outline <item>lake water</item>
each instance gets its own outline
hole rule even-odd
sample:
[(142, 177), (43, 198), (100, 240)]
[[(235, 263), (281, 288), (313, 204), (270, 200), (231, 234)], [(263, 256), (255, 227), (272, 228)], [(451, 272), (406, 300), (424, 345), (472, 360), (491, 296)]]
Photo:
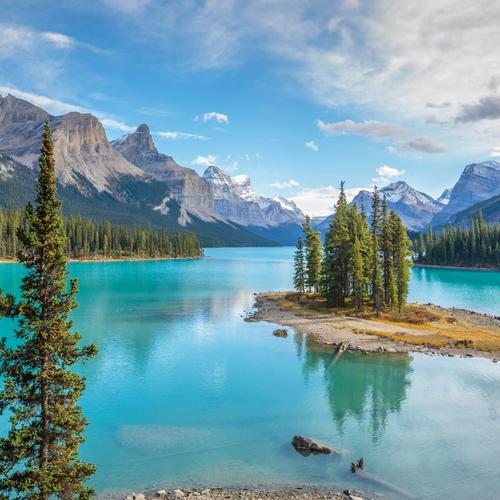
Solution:
[[(96, 464), (98, 471), (92, 482), (100, 493), (139, 491), (148, 487), (165, 486), (316, 484), (384, 493), (385, 498), (396, 498), (399, 494), (350, 474), (349, 463), (363, 455), (367, 471), (419, 498), (498, 498), (500, 487), (500, 364), (477, 358), (468, 359), (397, 355), (345, 355), (334, 365), (331, 351), (311, 346), (303, 336), (292, 334), (286, 340), (272, 336), (272, 324), (243, 322), (242, 315), (252, 307), (253, 292), (291, 288), (291, 248), (251, 249), (209, 249), (204, 260), (71, 264), (71, 273), (80, 279), (79, 307), (73, 317), (85, 341), (97, 343), (100, 355), (82, 370), (89, 382), (82, 404), (91, 423), (81, 455)], [(411, 299), (500, 314), (500, 273), (427, 269), (412, 270)], [(348, 452), (344, 457), (298, 455), (289, 443), (294, 434), (307, 434)], [(15, 292), (23, 269), (16, 265), (1, 265), (0, 287)], [(11, 335), (12, 323), (1, 320), (0, 333)], [(7, 430), (6, 417), (0, 417), (0, 434)]]

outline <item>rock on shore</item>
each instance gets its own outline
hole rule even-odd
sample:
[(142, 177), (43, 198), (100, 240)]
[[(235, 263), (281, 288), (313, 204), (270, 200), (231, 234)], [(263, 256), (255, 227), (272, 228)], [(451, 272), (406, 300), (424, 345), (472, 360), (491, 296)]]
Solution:
[(125, 497), (125, 500), (168, 500), (191, 499), (204, 500), (219, 499), (232, 500), (240, 499), (283, 500), (288, 499), (317, 500), (321, 499), (344, 500), (362, 500), (367, 497), (358, 492), (346, 490), (342, 492), (337, 490), (330, 490), (326, 488), (312, 487), (306, 487), (258, 489), (249, 489), (245, 488), (231, 489), (219, 488), (162, 490), (150, 493), (133, 493)]

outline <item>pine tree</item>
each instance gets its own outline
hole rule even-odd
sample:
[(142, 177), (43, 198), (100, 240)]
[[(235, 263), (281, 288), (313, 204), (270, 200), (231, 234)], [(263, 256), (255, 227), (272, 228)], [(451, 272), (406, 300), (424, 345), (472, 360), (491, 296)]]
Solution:
[(380, 315), (383, 296), (383, 279), (380, 260), (380, 238), (381, 224), (380, 199), (377, 187), (375, 185), (372, 197), (372, 216), (371, 229), (372, 237), (371, 282), (371, 290), (373, 305), (378, 317)]
[(305, 248), (306, 272), (306, 285), (309, 291), (318, 291), (319, 289), (321, 272), (321, 243), (320, 234), (312, 229), (310, 222), (310, 217), (307, 215), (303, 228), (305, 236), (304, 238)]
[(355, 234), (352, 250), (352, 293), (354, 306), (358, 311), (362, 309), (365, 295), (363, 262), (360, 243), (357, 236)]
[(396, 302), (399, 312), (406, 301), (408, 294), (411, 263), (409, 257), (411, 253), (410, 249), (411, 243), (408, 237), (407, 232), (399, 216), (393, 211), (391, 217), (393, 224), (394, 274), (395, 272), (395, 290), (393, 293), (396, 297)]
[(384, 304), (389, 307), (393, 307), (395, 304), (395, 284), (393, 258), (393, 227), (394, 223), (393, 219), (389, 216), (386, 196), (384, 195), (382, 203), (382, 218), (381, 223), (382, 227), (381, 238), (382, 264), (382, 268), (384, 288)]
[(306, 280), (305, 271), (305, 259), (302, 239), (300, 236), (297, 241), (296, 250), (294, 257), (294, 275), (293, 279), (294, 285), (294, 289), (298, 292), (303, 294), (305, 291), (305, 284)]
[(36, 207), (28, 204), (25, 211), (26, 227), (20, 238), (19, 260), (28, 269), (21, 286), (21, 298), (18, 302), (13, 296), (0, 293), (0, 307), (2, 315), (17, 321), (16, 336), (18, 340), (11, 348), (3, 338), (0, 344), (0, 374), (5, 381), (0, 396), (0, 412), (9, 411), (11, 427), (6, 438), (0, 439), (0, 492), (7, 498), (23, 498), (47, 500), (51, 497), (87, 499), (91, 497), (94, 492), (83, 483), (95, 472), (95, 466), (79, 461), (78, 449), (83, 440), (83, 432), (87, 423), (77, 402), (84, 389), (84, 379), (68, 368), (95, 355), (95, 346), (78, 347), (80, 335), (71, 332), (72, 323), (68, 318), (69, 312), (76, 306), (77, 282), (71, 279), (68, 290), (65, 252), (67, 245), (61, 213), (61, 204), (56, 195), (55, 166), (50, 128), (46, 122), (39, 163), (40, 168), (37, 187)]
[(336, 204), (335, 209), (329, 229), (325, 237), (324, 253), (322, 267), (322, 287), (323, 293), (327, 300), (327, 304), (331, 307), (335, 306), (340, 307), (344, 305), (345, 299), (349, 296), (350, 288), (350, 271), (349, 267), (351, 258), (352, 242), (352, 234), (350, 234), (351, 216), (344, 189), (344, 182), (341, 182), (339, 198)]

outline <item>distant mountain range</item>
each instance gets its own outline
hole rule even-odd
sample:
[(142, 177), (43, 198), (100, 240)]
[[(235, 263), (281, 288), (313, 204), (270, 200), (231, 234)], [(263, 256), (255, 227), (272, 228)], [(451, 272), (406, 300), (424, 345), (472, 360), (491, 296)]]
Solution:
[[(488, 161), (481, 163), (467, 165), (453, 189), (446, 189), (437, 200), (426, 194), (416, 190), (403, 181), (394, 182), (385, 186), (380, 189), (381, 196), (386, 196), (389, 210), (395, 210), (409, 229), (419, 231), (427, 229), (431, 224), (436, 230), (449, 223), (469, 224), (471, 218), (478, 216), (480, 209), (483, 213), (484, 220), (491, 223), (500, 221), (500, 217), (498, 213), (498, 196), (500, 192), (500, 163), (495, 161)], [(351, 203), (363, 208), (369, 216), (371, 209), (371, 192), (362, 189), (355, 197)], [(315, 223), (316, 228), (324, 233), (328, 228), (332, 217), (331, 215)]]
[(283, 198), (265, 198), (254, 193), (248, 178), (227, 176), (219, 167), (209, 167), (202, 178), (194, 170), (178, 165), (172, 157), (158, 152), (147, 125), (140, 125), (136, 131), (110, 143), (99, 120), (90, 114), (72, 113), (54, 117), (42, 109), (24, 100), (9, 95), (0, 99), (0, 206), (8, 207), (21, 206), (32, 197), (43, 124), (46, 119), (50, 122), (53, 132), (59, 190), (66, 213), (80, 213), (98, 219), (108, 219), (114, 222), (130, 224), (151, 224), (165, 227), (172, 231), (187, 230), (197, 233), (205, 245), (258, 245), (289, 244), (294, 242), (305, 216), (292, 202)]
[[(209, 166), (201, 177), (192, 169), (181, 166), (171, 156), (158, 152), (147, 124), (140, 125), (135, 132), (109, 142), (101, 123), (93, 115), (73, 112), (60, 116), (54, 116), (26, 101), (10, 95), (0, 98), (0, 207), (20, 207), (34, 197), (37, 163), (44, 120), (50, 121), (53, 132), (59, 190), (65, 213), (84, 215), (98, 220), (107, 219), (116, 223), (150, 225), (164, 227), (171, 231), (187, 230), (197, 233), (204, 245), (259, 246), (295, 243), (305, 217), (304, 213), (290, 200), (283, 197), (268, 198), (255, 193), (247, 176), (230, 176), (217, 166)], [(437, 200), (399, 180), (380, 189), (387, 199), (389, 208), (395, 210), (411, 230), (423, 230), (431, 224), (437, 228), (451, 222), (465, 224), (482, 209), (485, 221), (499, 221), (498, 196), (500, 192), (500, 162), (488, 161), (467, 166), (453, 188), (445, 190)], [(369, 213), (371, 207), (371, 193), (363, 190), (351, 201)], [(331, 220), (331, 216), (324, 218), (314, 217), (313, 223), (322, 233), (326, 231)]]

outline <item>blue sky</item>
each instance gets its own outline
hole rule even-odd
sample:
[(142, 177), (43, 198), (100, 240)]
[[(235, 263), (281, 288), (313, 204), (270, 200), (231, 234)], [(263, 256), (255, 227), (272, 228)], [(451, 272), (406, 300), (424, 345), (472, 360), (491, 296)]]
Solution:
[(500, 156), (500, 60), (497, 49), (500, 3), (480, 0), (467, 6), (461, 0), (374, 1), (216, 0), (207, 1), (107, 0), (53, 2), (49, 1), (3, 0), (0, 24), (0, 94), (12, 93), (32, 101), (57, 115), (70, 111), (91, 111), (103, 121), (110, 140), (144, 122), (150, 126), (159, 150), (202, 173), (206, 164), (216, 163), (233, 175), (249, 174), (256, 191), (264, 195), (284, 195), (292, 198), (310, 214), (327, 214), (333, 205), (340, 181), (344, 179), (351, 195), (360, 188), (401, 179), (434, 196), (453, 184), (466, 164)]

